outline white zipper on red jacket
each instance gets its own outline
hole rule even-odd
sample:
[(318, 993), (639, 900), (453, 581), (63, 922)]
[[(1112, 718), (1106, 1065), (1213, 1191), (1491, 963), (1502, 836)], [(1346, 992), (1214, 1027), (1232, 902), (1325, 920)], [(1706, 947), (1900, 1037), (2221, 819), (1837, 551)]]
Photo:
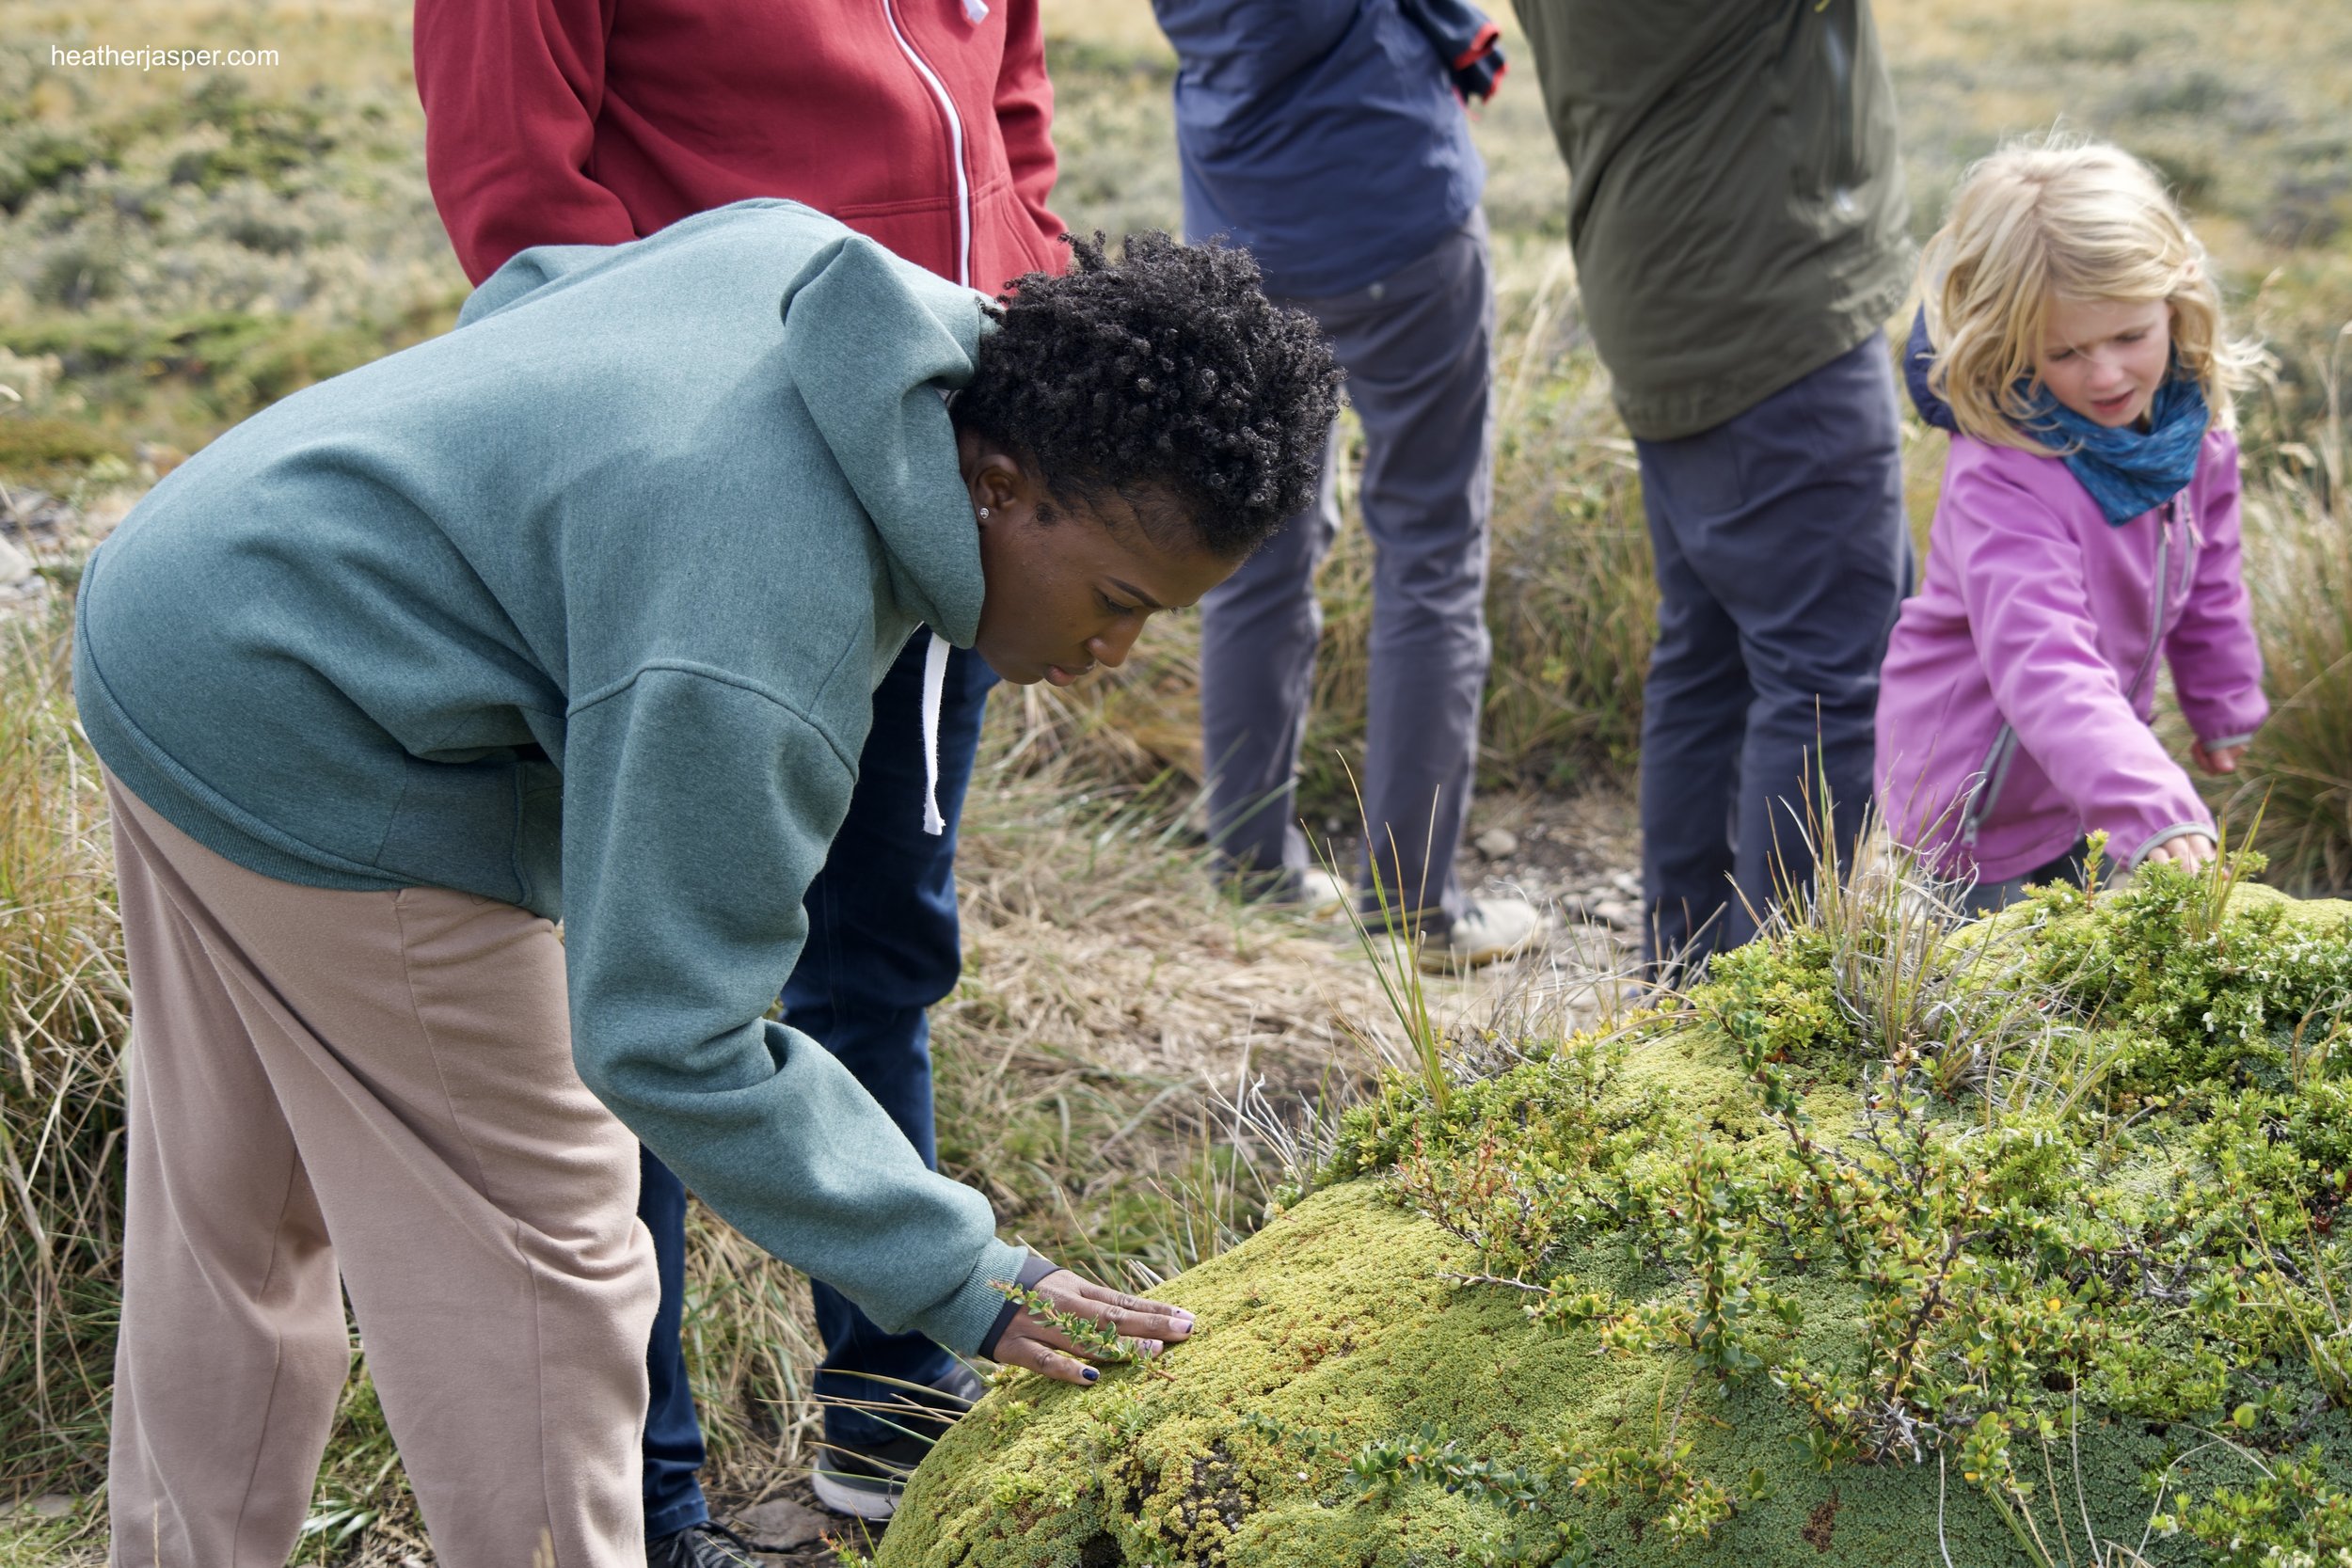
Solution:
[[(954, 102), (943, 83), (914, 47), (900, 24), (894, 0), (879, 0), (897, 44), (937, 100), (948, 125), (957, 200), (958, 231), (957, 281), (970, 289), (973, 214), (969, 182), (965, 167), (963, 133)], [(937, 734), (950, 644), (933, 628), (927, 649), (922, 689), (922, 729), (927, 775), (923, 826), (925, 833), (940, 836), (946, 825), (935, 800), (939, 772)], [(966, 18), (976, 27), (988, 14), (982, 0), (964, 0)]]
[(972, 287), (970, 278), (973, 220), (969, 182), (965, 167), (964, 136), (957, 108), (942, 81), (920, 55), (901, 26), (894, 0), (880, 0), (886, 21), (900, 50), (935, 97), (949, 127), (957, 201), (958, 231), (957, 282), (967, 288)]

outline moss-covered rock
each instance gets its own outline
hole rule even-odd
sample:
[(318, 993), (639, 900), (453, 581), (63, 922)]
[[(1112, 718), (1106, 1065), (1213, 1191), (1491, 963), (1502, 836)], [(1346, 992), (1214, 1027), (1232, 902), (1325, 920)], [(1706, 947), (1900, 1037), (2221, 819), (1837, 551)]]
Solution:
[(1527, 1562), (1812, 1564), (2352, 1563), (2352, 1265), (2333, 1229), (2352, 1148), (2352, 912), (2160, 871), (2121, 894), (2054, 892), (1993, 926), (1949, 930), (1899, 894), (1859, 895), (1722, 962), (1684, 1009), (1640, 1019), (1611, 1036), (1527, 1042), (1506, 1071), (1438, 1088), (1398, 1078), (1349, 1119), (1319, 1190), (1159, 1293), (1198, 1314), (1194, 1340), (1081, 1390), (1015, 1374), (952, 1432), (917, 1474), (879, 1558), (882, 1568), (1110, 1568), (1110, 1564), (1376, 1565)]

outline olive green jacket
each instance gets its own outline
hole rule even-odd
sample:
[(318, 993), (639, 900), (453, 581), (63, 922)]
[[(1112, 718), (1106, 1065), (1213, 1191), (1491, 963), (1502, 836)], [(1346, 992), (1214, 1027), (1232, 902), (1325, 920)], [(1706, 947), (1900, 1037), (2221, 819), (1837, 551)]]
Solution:
[(1863, 341), (1897, 309), (1908, 281), (1907, 219), (1892, 95), (1867, 0), (1518, 0), (1554, 132), (1572, 178), (1568, 229), (1589, 326), (1632, 435), (1656, 441), (1689, 436), (1724, 421)]

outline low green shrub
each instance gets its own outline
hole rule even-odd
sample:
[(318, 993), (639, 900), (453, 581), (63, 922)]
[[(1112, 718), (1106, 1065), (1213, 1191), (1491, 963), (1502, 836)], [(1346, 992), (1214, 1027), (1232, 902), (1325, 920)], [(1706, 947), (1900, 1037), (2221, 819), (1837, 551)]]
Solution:
[(1956, 927), (1921, 889), (1863, 879), (1725, 958), (1691, 995), (1598, 1034), (1523, 1039), (1503, 1069), (1438, 1095), (1402, 1076), (1345, 1118), (1317, 1190), (1241, 1246), (1162, 1289), (1200, 1318), (1194, 1340), (1080, 1391), (1013, 1374), (926, 1462), (878, 1560), (885, 1567), (1486, 1563), (2228, 1564), (2333, 1562), (2352, 1548), (2352, 1257), (2333, 1227), (2352, 1182), (2352, 905), (2295, 903), (2267, 889), (2153, 867), (2123, 890), (2051, 890), (1995, 922)]
[(56, 417), (15, 418), (0, 412), (0, 472), (39, 477), (73, 469), (109, 456), (122, 457), (122, 449), (84, 421)]

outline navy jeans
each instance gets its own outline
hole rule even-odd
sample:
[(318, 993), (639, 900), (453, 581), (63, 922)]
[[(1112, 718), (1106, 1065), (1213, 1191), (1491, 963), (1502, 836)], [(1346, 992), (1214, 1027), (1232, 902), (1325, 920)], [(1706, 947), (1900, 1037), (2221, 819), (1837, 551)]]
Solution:
[[(936, 1163), (926, 1008), (952, 991), (961, 968), (953, 868), (958, 816), (973, 768), (987, 692), (997, 677), (975, 653), (956, 649), (949, 660), (940, 716), (938, 803), (948, 829), (936, 838), (922, 832), (921, 675), (930, 632), (918, 631), (875, 693), (873, 721), (848, 815), (804, 902), (811, 929), (782, 995), (787, 1020), (834, 1053), (900, 1127), (929, 1165)], [(649, 1539), (685, 1528), (708, 1517), (695, 1475), (705, 1456), (679, 1338), (686, 1193), (674, 1174), (645, 1151), (639, 1213), (653, 1234), (662, 1294), (647, 1355), (651, 1385), (644, 1448), (646, 1531)], [(820, 1399), (887, 1398), (888, 1388), (871, 1376), (925, 1384), (946, 1374), (953, 1357), (917, 1334), (886, 1335), (835, 1291), (814, 1283), (816, 1317), (827, 1352), (815, 1382)], [(827, 1410), (827, 1436), (837, 1443), (880, 1444), (898, 1431), (853, 1411)]]
[[(1883, 333), (1723, 423), (1679, 440), (1636, 442), (1661, 597), (1658, 634), (1645, 691), (1640, 791), (1647, 961), (1692, 960), (1746, 941), (1783, 891), (1806, 888), (1818, 848), (1846, 855), (1871, 798), (1878, 673), (1900, 600), (1911, 589), (1912, 553), (1902, 503), (1898, 420), (1891, 367)], [(1828, 821), (1820, 821), (1823, 790), (1832, 800)]]

